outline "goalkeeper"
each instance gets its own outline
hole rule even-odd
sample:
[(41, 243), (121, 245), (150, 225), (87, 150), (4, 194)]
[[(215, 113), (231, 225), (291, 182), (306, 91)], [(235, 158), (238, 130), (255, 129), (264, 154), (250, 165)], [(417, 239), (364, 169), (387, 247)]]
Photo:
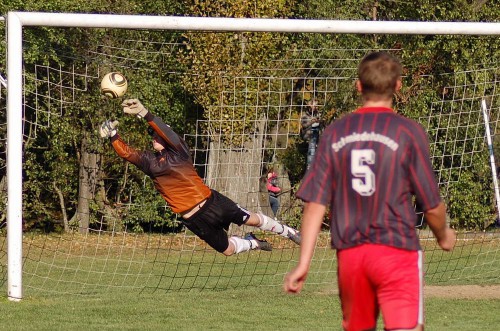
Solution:
[(194, 168), (190, 150), (185, 141), (158, 117), (149, 112), (137, 99), (129, 99), (122, 102), (123, 112), (145, 119), (149, 125), (148, 131), (152, 136), (152, 146), (154, 151), (139, 151), (128, 145), (122, 140), (117, 132), (118, 121), (105, 121), (100, 128), (100, 137), (109, 139), (113, 148), (119, 156), (135, 165), (153, 180), (155, 188), (167, 202), (173, 211), (181, 215), (183, 224), (190, 230), (217, 251), (227, 256), (255, 249), (270, 251), (272, 247), (266, 240), (260, 240), (251, 233), (243, 238), (235, 236), (228, 237), (227, 232), (231, 223), (257, 227), (262, 230), (274, 232), (300, 245), (300, 236), (299, 232), (265, 215), (251, 212), (241, 207), (227, 197), (205, 185)]

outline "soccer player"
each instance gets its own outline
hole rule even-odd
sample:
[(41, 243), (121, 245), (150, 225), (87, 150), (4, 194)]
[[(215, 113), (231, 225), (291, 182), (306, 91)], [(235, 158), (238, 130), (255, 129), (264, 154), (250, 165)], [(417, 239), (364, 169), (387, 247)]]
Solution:
[(154, 151), (139, 151), (128, 145), (122, 140), (117, 132), (118, 121), (105, 121), (100, 128), (101, 138), (109, 137), (112, 146), (119, 156), (135, 165), (153, 180), (155, 188), (167, 202), (172, 210), (182, 216), (182, 222), (186, 227), (220, 253), (228, 256), (253, 249), (272, 250), (271, 245), (267, 241), (258, 239), (250, 232), (244, 239), (233, 235), (228, 239), (227, 231), (230, 224), (254, 226), (266, 231), (271, 231), (287, 238), (300, 245), (300, 236), (299, 232), (265, 215), (251, 212), (241, 207), (230, 199), (218, 192), (206, 186), (194, 168), (190, 151), (185, 141), (158, 117), (149, 112), (137, 99), (127, 99), (122, 104), (124, 112), (147, 120), (152, 137), (152, 146)]
[(302, 240), (300, 257), (297, 266), (285, 276), (284, 290), (290, 293), (300, 292), (307, 277), (316, 241), (326, 209), (330, 206), (332, 246), (336, 250), (338, 262), (338, 284), (343, 316), (343, 329), (348, 330), (375, 330), (379, 311), (382, 315), (386, 330), (423, 330), (423, 296), (422, 252), (415, 227), (416, 219), (413, 196), (422, 207), (428, 224), (442, 249), (448, 251), (453, 248), (456, 240), (456, 233), (447, 226), (445, 218), (446, 208), (440, 197), (438, 187), (431, 164), (428, 139), (423, 127), (416, 122), (397, 114), (392, 108), (392, 96), (401, 86), (401, 65), (397, 59), (385, 52), (375, 52), (366, 56), (359, 64), (356, 88), (362, 94), (363, 103), (362, 107), (329, 125), (322, 135), (313, 164), (306, 174), (296, 195), (305, 201), (301, 231)]

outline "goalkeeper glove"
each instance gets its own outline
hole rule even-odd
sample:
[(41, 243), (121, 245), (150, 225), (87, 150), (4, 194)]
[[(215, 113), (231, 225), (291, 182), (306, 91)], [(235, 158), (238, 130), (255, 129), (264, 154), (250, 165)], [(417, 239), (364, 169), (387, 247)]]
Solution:
[(138, 99), (127, 99), (121, 104), (123, 108), (124, 113), (129, 114), (135, 115), (139, 118), (143, 118), (147, 115), (148, 111), (142, 104)]
[(113, 121), (109, 120), (106, 120), (106, 121), (102, 123), (99, 130), (100, 134), (101, 137), (104, 138), (108, 137), (110, 138), (117, 134), (117, 130), (116, 127), (117, 127), (119, 123), (117, 120)]

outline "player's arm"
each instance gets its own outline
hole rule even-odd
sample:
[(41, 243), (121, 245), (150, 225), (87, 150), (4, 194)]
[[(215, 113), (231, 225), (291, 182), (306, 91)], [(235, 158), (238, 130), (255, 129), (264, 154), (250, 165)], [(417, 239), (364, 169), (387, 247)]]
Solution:
[(122, 158), (137, 166), (142, 170), (141, 153), (134, 148), (125, 143), (118, 134), (110, 138), (112, 146), (117, 154)]
[(296, 196), (306, 202), (304, 208), (302, 219), (302, 223), (300, 231), (301, 235), (300, 256), (297, 266), (290, 272), (287, 275), (284, 282), (284, 291), (291, 293), (299, 293), (302, 289), (308, 273), (318, 237), (326, 210), (326, 206), (328, 206), (333, 198), (335, 187), (333, 181), (335, 171), (334, 166), (334, 153), (332, 153), (331, 142), (330, 137), (335, 137), (334, 127), (332, 125), (324, 131), (323, 137), (328, 137), (320, 140), (314, 159), (311, 166), (302, 180), (301, 184)]
[(456, 239), (456, 235), (454, 230), (450, 228), (446, 222), (446, 206), (441, 200), (437, 183), (430, 160), (429, 144), (427, 134), (421, 125), (415, 123), (415, 128), (411, 132), (415, 135), (413, 140), (415, 143), (412, 155), (410, 167), (410, 179), (416, 193), (417, 202), (424, 208), (424, 215), (428, 224), (442, 249), (448, 251), (454, 248)]
[(424, 213), (427, 223), (431, 229), (438, 242), (439, 246), (446, 251), (453, 249), (456, 241), (456, 236), (455, 231), (448, 226), (446, 222), (446, 208), (444, 203), (440, 202), (437, 206), (426, 211)]
[(326, 209), (324, 205), (312, 202), (307, 202), (305, 205), (302, 219), (301, 234), (300, 256), (299, 261), (296, 267), (286, 275), (284, 283), (284, 290), (289, 293), (299, 293), (303, 287), (303, 286), (308, 274), (316, 243)]
[(139, 100), (135, 99), (128, 99), (122, 102), (123, 110), (126, 114), (130, 114), (135, 115), (140, 118), (144, 118), (148, 123), (161, 138), (173, 149), (181, 153), (185, 153), (189, 156), (189, 151), (187, 147), (183, 141), (178, 134), (173, 131), (170, 126), (163, 122), (159, 117), (154, 115), (145, 108)]
[(145, 118), (150, 126), (155, 130), (155, 132), (159, 134), (161, 138), (165, 140), (170, 147), (180, 153), (184, 152), (189, 156), (189, 151), (186, 144), (175, 131), (172, 130), (170, 126), (164, 123), (161, 118), (150, 113), (147, 114)]
[(105, 120), (101, 125), (99, 129), (100, 136), (103, 138), (109, 138), (110, 141), (116, 153), (122, 158), (143, 169), (141, 153), (132, 147), (126, 144), (119, 136), (117, 127), (119, 123), (118, 121)]

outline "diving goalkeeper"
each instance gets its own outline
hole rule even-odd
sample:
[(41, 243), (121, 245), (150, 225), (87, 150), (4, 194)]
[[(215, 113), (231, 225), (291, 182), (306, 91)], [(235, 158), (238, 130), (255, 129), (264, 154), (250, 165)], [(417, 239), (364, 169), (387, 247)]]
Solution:
[(300, 236), (299, 232), (263, 214), (251, 212), (241, 207), (229, 198), (205, 185), (194, 168), (190, 150), (186, 142), (158, 117), (149, 112), (138, 99), (127, 99), (122, 104), (124, 112), (145, 119), (149, 125), (149, 131), (152, 136), (152, 146), (154, 151), (139, 151), (128, 145), (121, 138), (117, 131), (118, 121), (106, 120), (100, 127), (100, 137), (109, 139), (112, 146), (120, 157), (135, 165), (153, 180), (155, 188), (167, 202), (173, 211), (181, 215), (183, 224), (190, 230), (217, 251), (227, 256), (255, 249), (268, 251), (272, 250), (271, 244), (264, 240), (260, 240), (251, 233), (243, 238), (235, 236), (228, 237), (227, 232), (231, 223), (257, 227), (262, 230), (274, 232), (300, 245)]

